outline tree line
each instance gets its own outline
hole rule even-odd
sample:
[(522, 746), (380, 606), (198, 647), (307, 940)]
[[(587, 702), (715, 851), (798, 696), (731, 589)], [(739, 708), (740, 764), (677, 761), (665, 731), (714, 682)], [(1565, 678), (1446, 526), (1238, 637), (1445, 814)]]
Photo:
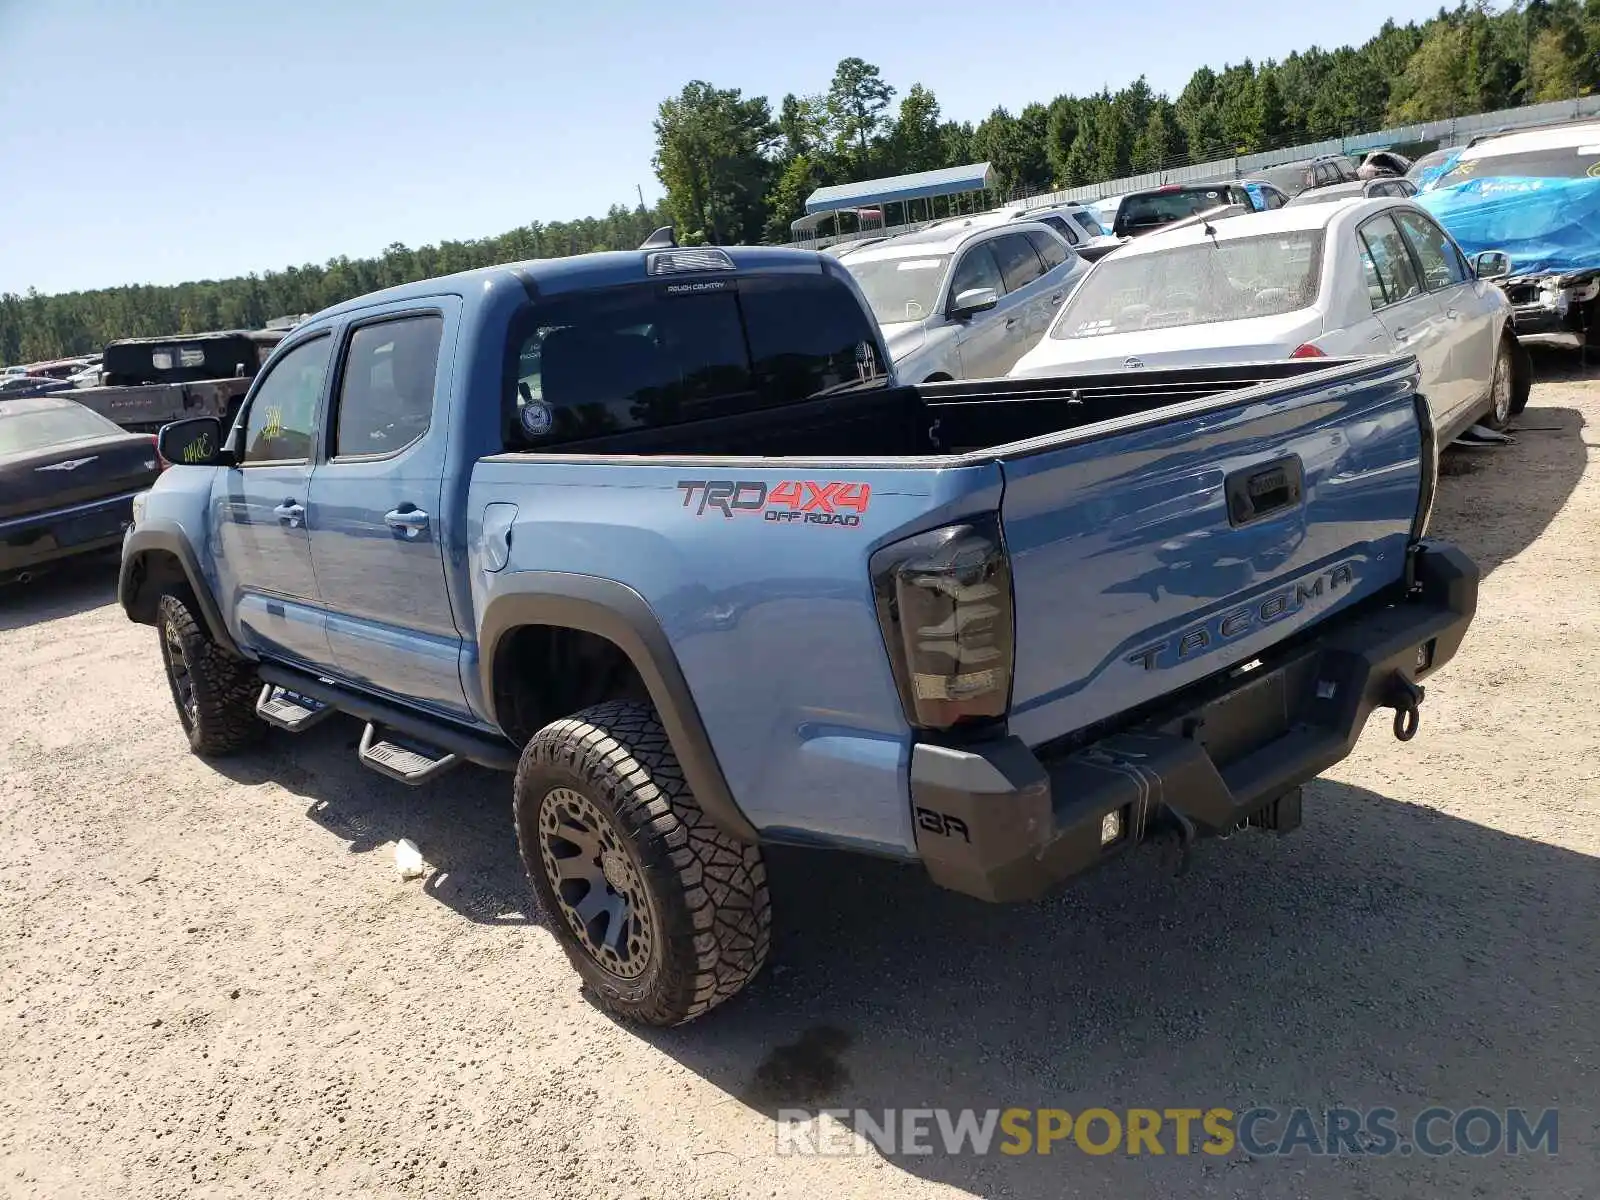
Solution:
[(771, 100), (697, 79), (658, 106), (654, 168), (667, 194), (656, 209), (614, 207), (603, 217), (525, 226), (499, 236), (411, 249), (397, 243), (375, 258), (346, 258), (227, 280), (103, 289), (52, 295), (0, 295), (0, 362), (30, 361), (91, 351), (118, 337), (258, 326), (274, 316), (311, 311), (378, 288), (493, 263), (636, 246), (652, 229), (671, 222), (684, 242), (783, 242), (816, 187), (988, 160), (1005, 195), (1018, 196), (1282, 146), (1588, 93), (1600, 85), (1600, 0), (1520, 0), (1499, 12), (1476, 0), (1417, 23), (1389, 23), (1361, 46), (1298, 51), (1281, 60), (1198, 68), (1175, 98), (1155, 92), (1142, 77), (1120, 90), (1040, 99), (1014, 114), (999, 106), (977, 124), (946, 118), (932, 90), (916, 82), (902, 93), (859, 56), (842, 60), (825, 90)]
[(0, 295), (0, 363), (31, 362), (91, 352), (118, 338), (259, 327), (275, 317), (308, 313), (383, 288), (498, 263), (633, 247), (672, 218), (663, 207), (628, 209), (618, 205), (602, 217), (550, 223), (535, 222), (498, 236), (412, 248), (396, 243), (370, 259), (341, 256), (321, 265), (310, 264), (231, 279), (189, 282), (171, 286), (138, 285), (47, 295), (36, 292)]
[(1115, 92), (1065, 94), (1028, 104), (1015, 114), (1000, 106), (976, 124), (945, 119), (933, 92), (916, 82), (902, 96), (871, 63), (852, 57), (841, 61), (827, 90), (770, 101), (696, 80), (659, 106), (656, 169), (678, 228), (706, 241), (788, 240), (790, 223), (803, 214), (805, 199), (816, 187), (984, 161), (993, 164), (1002, 193), (1014, 197), (1351, 134), (1585, 94), (1600, 84), (1600, 0), (1521, 0), (1500, 12), (1477, 0), (1418, 23), (1387, 23), (1362, 46), (1298, 51), (1281, 60), (1198, 68), (1175, 98), (1155, 92), (1143, 77)]

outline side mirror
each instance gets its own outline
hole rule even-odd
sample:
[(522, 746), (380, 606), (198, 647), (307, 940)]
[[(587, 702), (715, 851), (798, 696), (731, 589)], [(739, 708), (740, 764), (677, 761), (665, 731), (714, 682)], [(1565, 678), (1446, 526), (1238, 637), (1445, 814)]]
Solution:
[(996, 307), (999, 300), (999, 294), (995, 288), (975, 288), (964, 291), (956, 296), (946, 315), (954, 319), (962, 319)]
[(165, 424), (157, 434), (157, 446), (159, 455), (169, 463), (177, 465), (211, 465), (220, 461), (222, 433), (221, 421), (213, 417), (198, 417)]
[(1479, 253), (1474, 260), (1475, 275), (1480, 279), (1493, 280), (1509, 277), (1511, 271), (1511, 260), (1505, 252), (1492, 250)]

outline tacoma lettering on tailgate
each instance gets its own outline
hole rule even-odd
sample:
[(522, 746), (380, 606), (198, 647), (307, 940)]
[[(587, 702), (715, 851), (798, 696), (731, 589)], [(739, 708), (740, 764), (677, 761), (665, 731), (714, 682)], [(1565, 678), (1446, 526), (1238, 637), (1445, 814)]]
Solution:
[(1307, 604), (1352, 586), (1356, 579), (1354, 562), (1345, 562), (1272, 592), (1249, 604), (1226, 611), (1161, 642), (1152, 644), (1126, 656), (1127, 662), (1148, 671), (1174, 665), (1299, 611)]

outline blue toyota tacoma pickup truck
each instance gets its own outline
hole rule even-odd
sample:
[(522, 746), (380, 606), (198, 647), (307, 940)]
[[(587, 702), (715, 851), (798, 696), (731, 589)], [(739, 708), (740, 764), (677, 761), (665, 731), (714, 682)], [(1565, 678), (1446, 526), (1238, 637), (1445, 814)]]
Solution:
[(463, 760), (514, 773), (514, 825), (532, 887), (579, 974), (613, 1012), (656, 1025), (692, 1019), (742, 989), (767, 958), (771, 917), (762, 848), (776, 842), (845, 849), (921, 863), (935, 883), (989, 901), (1025, 900), (1144, 841), (1297, 826), (1302, 783), (1347, 755), (1374, 708), (1392, 708), (1397, 735), (1415, 733), (1421, 680), (1453, 656), (1475, 611), (1478, 571), (1459, 550), (1424, 538), (1436, 482), (1436, 449), (1411, 358), (1277, 363), (1052, 379), (897, 385), (869, 311), (844, 268), (827, 256), (773, 248), (684, 249), (658, 237), (638, 251), (508, 265), (405, 286), (337, 305), (295, 328), (260, 371), (231, 430), (206, 417), (163, 428), (160, 447), (174, 465), (137, 501), (121, 564), (119, 599), (130, 619), (154, 626), (180, 721), (195, 753), (218, 756), (342, 712), (366, 723), (360, 760), (402, 783), (429, 781)]

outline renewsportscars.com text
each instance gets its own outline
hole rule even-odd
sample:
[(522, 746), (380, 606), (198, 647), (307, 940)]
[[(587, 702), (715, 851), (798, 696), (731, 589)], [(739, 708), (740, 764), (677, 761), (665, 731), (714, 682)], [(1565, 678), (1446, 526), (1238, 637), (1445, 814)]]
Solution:
[(1558, 1110), (1468, 1108), (1457, 1110), (1433, 1105), (1409, 1116), (1389, 1107), (1312, 1109), (1255, 1107), (1237, 1111), (1227, 1108), (1089, 1108), (1074, 1112), (1055, 1108), (959, 1109), (780, 1109), (776, 1120), (778, 1155), (846, 1156), (868, 1154), (1021, 1155), (1063, 1153), (1143, 1155), (1229, 1155), (1237, 1150), (1254, 1157), (1305, 1156), (1406, 1156), (1558, 1154)]

